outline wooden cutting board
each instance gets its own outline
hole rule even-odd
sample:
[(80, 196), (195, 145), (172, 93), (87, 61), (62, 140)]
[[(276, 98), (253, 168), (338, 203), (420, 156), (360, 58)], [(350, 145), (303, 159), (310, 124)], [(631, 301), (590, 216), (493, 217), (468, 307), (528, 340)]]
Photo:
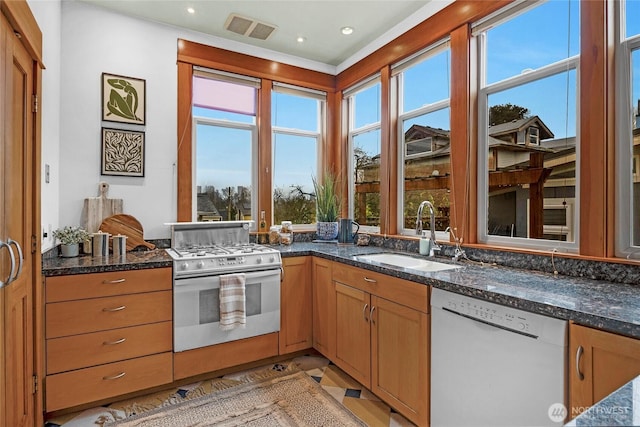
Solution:
[(85, 198), (81, 221), (82, 227), (90, 233), (94, 233), (98, 231), (103, 219), (116, 214), (121, 214), (123, 211), (123, 199), (112, 199), (107, 197), (107, 193), (109, 188), (109, 184), (105, 182), (99, 182), (99, 197), (93, 197)]
[(100, 226), (100, 231), (115, 235), (127, 235), (126, 244), (127, 250), (130, 251), (139, 246), (144, 246), (150, 249), (155, 249), (155, 245), (145, 241), (143, 237), (143, 228), (139, 221), (133, 216), (125, 214), (118, 214), (107, 217), (103, 220)]

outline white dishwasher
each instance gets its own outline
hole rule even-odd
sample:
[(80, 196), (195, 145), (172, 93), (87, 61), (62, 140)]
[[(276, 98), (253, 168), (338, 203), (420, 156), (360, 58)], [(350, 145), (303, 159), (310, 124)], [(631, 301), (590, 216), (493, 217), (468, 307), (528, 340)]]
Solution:
[(491, 427), (504, 426), (555, 426), (563, 424), (563, 413), (567, 400), (566, 372), (567, 362), (568, 322), (503, 306), (439, 289), (433, 289), (431, 300), (432, 308), (431, 320), (431, 427), (451, 426), (460, 427), (483, 426)]

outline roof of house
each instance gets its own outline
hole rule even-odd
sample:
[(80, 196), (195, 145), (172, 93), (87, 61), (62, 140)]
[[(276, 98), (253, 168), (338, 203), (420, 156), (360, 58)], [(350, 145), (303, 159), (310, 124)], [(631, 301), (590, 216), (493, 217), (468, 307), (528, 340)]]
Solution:
[(539, 138), (542, 140), (553, 138), (554, 134), (551, 131), (537, 115), (492, 126), (490, 126), (488, 132), (491, 137), (498, 137), (502, 135), (510, 134), (514, 132), (523, 130), (535, 124), (540, 130)]
[(197, 196), (197, 211), (201, 213), (206, 213), (214, 215), (219, 215), (219, 212), (213, 202), (210, 198), (208, 193), (198, 193)]

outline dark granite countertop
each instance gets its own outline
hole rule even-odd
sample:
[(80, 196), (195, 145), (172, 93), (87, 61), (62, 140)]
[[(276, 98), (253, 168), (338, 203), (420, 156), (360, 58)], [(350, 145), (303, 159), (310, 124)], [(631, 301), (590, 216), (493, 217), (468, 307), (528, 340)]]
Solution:
[[(472, 261), (463, 261), (456, 263), (463, 268), (434, 272), (424, 272), (360, 261), (355, 258), (356, 255), (385, 252), (400, 252), (379, 247), (346, 245), (342, 246), (328, 243), (295, 243), (290, 246), (279, 246), (283, 257), (313, 255), (402, 278), (511, 307), (566, 320), (572, 320), (580, 324), (640, 339), (640, 286), (567, 276), (479, 263)], [(450, 258), (436, 257), (437, 262), (453, 263)]]
[(157, 249), (146, 251), (131, 251), (126, 253), (126, 258), (116, 258), (112, 256), (104, 257), (93, 257), (89, 254), (71, 258), (55, 257), (43, 258), (43, 276), (54, 276), (80, 274), (103, 272), (146, 269), (150, 268), (171, 267), (173, 262), (170, 257), (164, 249)]
[(571, 421), (566, 425), (567, 427), (594, 426), (640, 426), (640, 376), (632, 380), (599, 402), (594, 405)]

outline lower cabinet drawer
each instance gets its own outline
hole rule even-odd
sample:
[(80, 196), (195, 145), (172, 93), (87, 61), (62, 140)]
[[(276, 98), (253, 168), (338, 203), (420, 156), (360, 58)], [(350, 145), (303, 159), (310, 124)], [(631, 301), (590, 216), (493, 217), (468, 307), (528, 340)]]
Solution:
[(172, 382), (172, 363), (173, 353), (169, 352), (103, 365), (52, 375), (46, 377), (46, 410), (50, 412), (120, 395)]
[(48, 375), (98, 365), (159, 353), (172, 351), (172, 336), (173, 330), (171, 321), (164, 322), (72, 336), (46, 340), (46, 366)]

